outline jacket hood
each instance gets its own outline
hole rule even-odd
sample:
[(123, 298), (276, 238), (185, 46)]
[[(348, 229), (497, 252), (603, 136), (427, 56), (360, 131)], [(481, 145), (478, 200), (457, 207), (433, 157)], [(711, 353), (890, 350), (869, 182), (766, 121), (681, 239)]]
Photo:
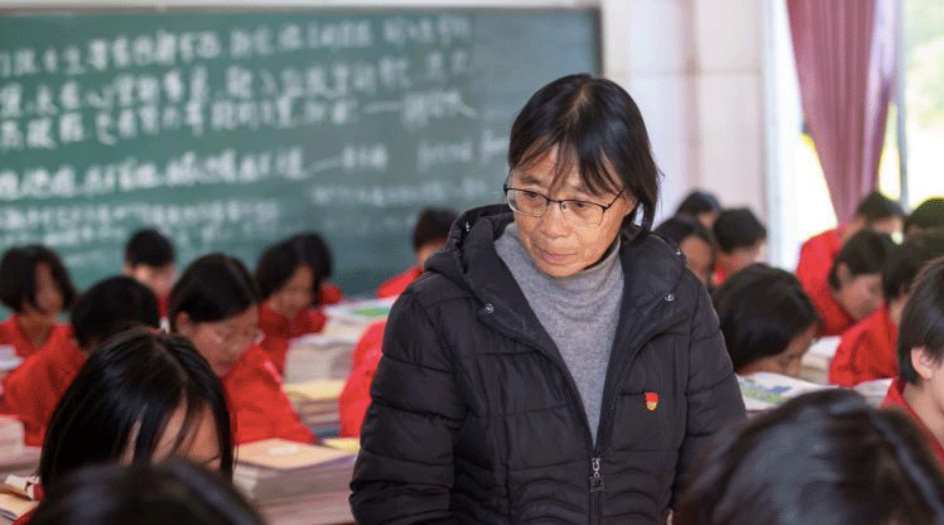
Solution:
[[(443, 250), (430, 257), (426, 264), (426, 269), (444, 276), (471, 293), (484, 303), (504, 303), (509, 300), (510, 292), (518, 296), (512, 299), (525, 300), (510, 272), (495, 250), (494, 244), (514, 218), (513, 213), (507, 205), (492, 205), (472, 209), (462, 214), (453, 224)], [(675, 289), (685, 270), (685, 262), (680, 250), (654, 234), (645, 234), (644, 238), (634, 239), (631, 232), (623, 230), (620, 256), (624, 275), (624, 302), (628, 297), (636, 308), (645, 310), (647, 305), (664, 297)]]

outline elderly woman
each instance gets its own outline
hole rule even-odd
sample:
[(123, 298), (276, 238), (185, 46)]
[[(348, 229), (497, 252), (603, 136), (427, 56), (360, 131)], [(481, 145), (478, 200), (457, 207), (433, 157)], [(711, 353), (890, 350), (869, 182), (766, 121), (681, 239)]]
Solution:
[(649, 232), (658, 195), (658, 173), (642, 118), (631, 97), (613, 82), (577, 74), (554, 81), (534, 94), (513, 123), (509, 152), (510, 172), (505, 185), (506, 205), (470, 210), (456, 220), (445, 249), (429, 259), (425, 273), (397, 300), (388, 323), (353, 480), (351, 502), (358, 523), (602, 523), (665, 524), (679, 480), (706, 439), (745, 412), (707, 291), (687, 269), (682, 254)]

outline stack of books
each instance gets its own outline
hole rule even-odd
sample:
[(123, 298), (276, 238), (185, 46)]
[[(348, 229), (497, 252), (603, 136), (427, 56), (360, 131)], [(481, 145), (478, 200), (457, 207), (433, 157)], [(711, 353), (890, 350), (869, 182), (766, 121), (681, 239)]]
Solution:
[(23, 453), (24, 447), (24, 428), (21, 422), (15, 417), (0, 415), (0, 458), (11, 458), (18, 457)]
[(338, 400), (346, 381), (342, 379), (324, 379), (309, 381), (304, 383), (288, 384), (283, 385), (283, 390), (291, 401), (303, 424), (311, 428), (326, 425), (339, 423)]

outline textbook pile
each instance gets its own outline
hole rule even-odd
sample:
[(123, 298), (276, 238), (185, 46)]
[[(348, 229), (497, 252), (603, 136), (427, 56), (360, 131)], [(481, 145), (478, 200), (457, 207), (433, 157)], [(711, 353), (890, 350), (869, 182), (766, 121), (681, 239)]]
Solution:
[(291, 401), (303, 424), (310, 428), (339, 423), (340, 418), (338, 401), (345, 383), (344, 379), (325, 379), (293, 384), (285, 384), (282, 388)]

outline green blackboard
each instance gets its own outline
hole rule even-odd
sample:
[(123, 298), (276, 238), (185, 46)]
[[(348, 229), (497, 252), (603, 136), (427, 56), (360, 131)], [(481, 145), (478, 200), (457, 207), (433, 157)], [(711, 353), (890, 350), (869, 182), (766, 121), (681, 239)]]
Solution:
[(271, 11), (253, 10), (228, 12), (15, 13), (0, 17), (0, 249), (27, 242), (42, 242), (60, 251), (80, 288), (119, 270), (122, 246), (131, 231), (154, 224), (174, 238), (182, 264), (205, 252), (219, 250), (240, 256), (252, 267), (264, 246), (302, 229), (322, 231), (335, 251), (336, 280), (350, 293), (365, 293), (410, 263), (409, 233), (418, 210), (427, 204), (462, 209), (500, 200), (509, 127), (515, 113), (538, 87), (563, 74), (600, 71), (597, 12), (593, 10), (342, 10)]

